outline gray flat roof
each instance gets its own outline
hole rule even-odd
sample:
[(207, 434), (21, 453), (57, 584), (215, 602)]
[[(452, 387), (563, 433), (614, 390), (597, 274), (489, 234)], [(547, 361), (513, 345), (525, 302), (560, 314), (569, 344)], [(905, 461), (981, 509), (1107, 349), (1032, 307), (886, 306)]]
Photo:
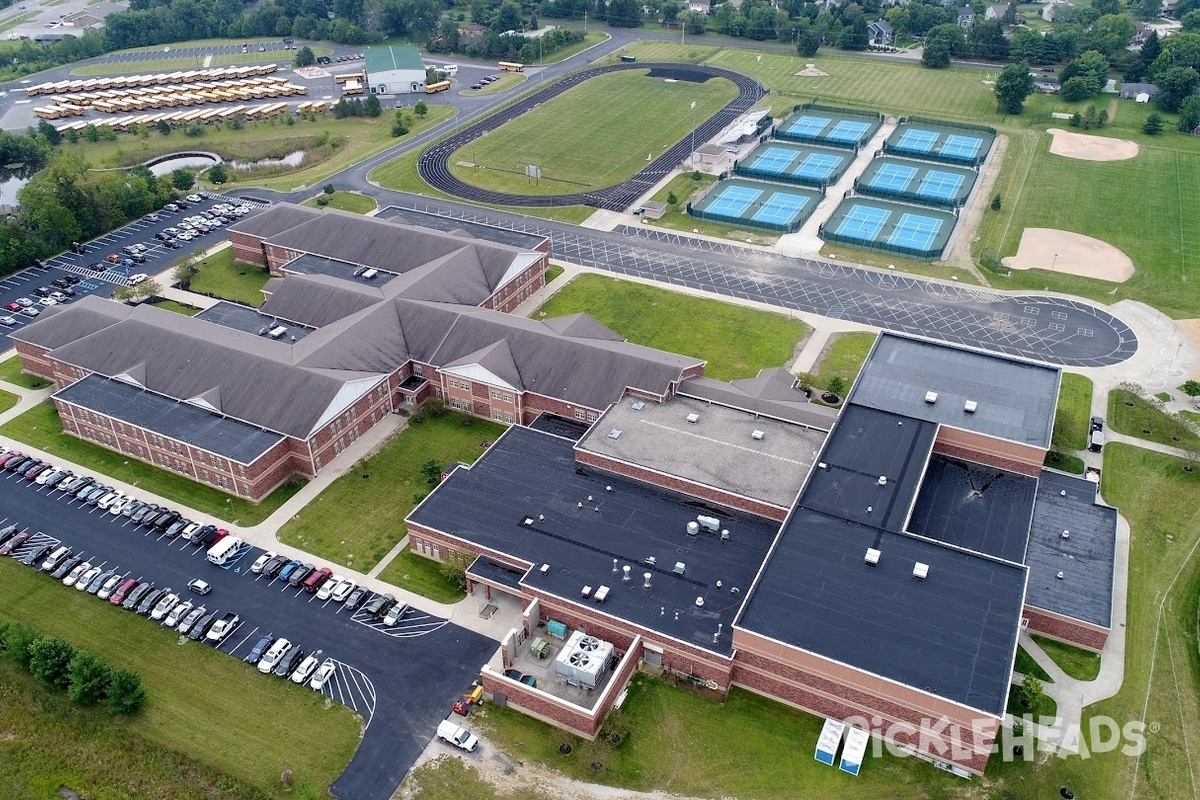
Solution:
[[(821, 465), (815, 468), (800, 500), (802, 506), (838, 517), (894, 531), (903, 530), (921, 481), (923, 470), (932, 450), (937, 427), (933, 424), (861, 406), (850, 404), (843, 411), (820, 456)], [(880, 477), (886, 477), (886, 483), (880, 484)]]
[(221, 301), (195, 315), (194, 318), (235, 330), (256, 335), (262, 335), (266, 338), (264, 331), (281, 325), (288, 329), (286, 334), (275, 340), (284, 344), (293, 344), (316, 329), (303, 325), (264, 314), (252, 307), (225, 301)]
[[(600, 454), (693, 482), (786, 508), (793, 503), (826, 437), (825, 432), (763, 417), (728, 407), (678, 395), (660, 404), (627, 395), (610, 407), (578, 445), (581, 450)], [(687, 417), (695, 413), (698, 422), (689, 423)], [(762, 439), (753, 438), (754, 431), (762, 432)], [(620, 431), (618, 438), (612, 438), (613, 431)]]
[(403, 209), (389, 205), (377, 214), (375, 218), (447, 232), (460, 231), (475, 239), (507, 245), (531, 251), (546, 241), (546, 237), (538, 234), (532, 234), (510, 229), (408, 209)]
[(907, 531), (1017, 563), (1025, 563), (1025, 556), (1038, 481), (1034, 478), (958, 459), (935, 455), (929, 462)]
[[(1056, 368), (885, 332), (881, 335), (854, 386), (851, 398), (856, 403), (920, 419), (1040, 447), (1049, 447), (1061, 372)], [(971, 399), (978, 404), (975, 412), (966, 412), (963, 405)], [(934, 403), (925, 402), (929, 390), (939, 395)]]
[[(458, 468), (409, 515), (408, 520), (534, 564), (522, 583), (701, 647), (727, 656), (731, 651), (730, 627), (776, 534), (778, 523), (700, 502), (654, 487), (582, 467), (575, 462), (573, 441), (513, 425), (469, 468)], [(723, 543), (714, 532), (688, 536), (685, 525), (700, 515), (714, 515), (731, 536)], [(582, 588), (609, 586), (608, 598), (601, 604), (582, 597)], [(614, 559), (619, 567), (629, 566), (632, 580), (626, 584), (621, 570), (614, 574)], [(651, 572), (651, 589), (644, 589), (644, 572)], [(674, 573), (676, 561), (685, 564), (683, 574)], [(724, 632), (717, 643), (712, 640), (720, 624)], [(644, 563), (648, 556), (656, 558), (653, 567)]]
[[(1033, 512), (1033, 520), (1027, 559), (1030, 575), (1027, 602), (1032, 606), (1109, 628), (1111, 625), (1117, 510), (1097, 503), (1095, 484), (1083, 479), (1046, 470), (1042, 473)], [(1069, 539), (1062, 539), (1063, 530), (1069, 531)], [(1061, 580), (1056, 576), (1060, 571), (1065, 575)]]
[(66, 402), (217, 454), (243, 464), (251, 463), (284, 438), (282, 434), (271, 432), (243, 422), (115, 380), (93, 374), (57, 392), (54, 396)]
[(363, 268), (345, 261), (315, 254), (303, 254), (283, 265), (282, 269), (300, 274), (317, 274), (330, 276), (373, 287), (381, 286), (396, 277), (396, 273), (378, 269), (376, 277), (369, 279), (354, 275)]
[[(799, 507), (789, 519), (737, 626), (741, 628), (996, 716), (1004, 713), (1023, 604), (1027, 568), (962, 551), (905, 534), (889, 532)], [(877, 567), (869, 567), (863, 559), (870, 546), (883, 552)], [(930, 565), (927, 579), (917, 581), (912, 574), (916, 562)]]

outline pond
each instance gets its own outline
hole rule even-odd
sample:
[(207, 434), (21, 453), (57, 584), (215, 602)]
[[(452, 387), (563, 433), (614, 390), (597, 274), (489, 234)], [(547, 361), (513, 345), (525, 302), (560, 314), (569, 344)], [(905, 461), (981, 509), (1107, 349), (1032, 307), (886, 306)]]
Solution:
[(169, 174), (178, 168), (197, 169), (203, 169), (218, 163), (218, 159), (212, 156), (193, 154), (185, 154), (166, 158), (148, 167), (155, 176), (161, 177)]
[(248, 162), (236, 161), (230, 162), (230, 166), (236, 171), (246, 171), (259, 168), (280, 166), (297, 167), (302, 164), (306, 155), (306, 150), (297, 150), (281, 158), (266, 158)]
[(29, 178), (25, 177), (19, 177), (15, 175), (0, 173), (0, 205), (6, 205), (17, 206), (17, 192), (28, 183)]

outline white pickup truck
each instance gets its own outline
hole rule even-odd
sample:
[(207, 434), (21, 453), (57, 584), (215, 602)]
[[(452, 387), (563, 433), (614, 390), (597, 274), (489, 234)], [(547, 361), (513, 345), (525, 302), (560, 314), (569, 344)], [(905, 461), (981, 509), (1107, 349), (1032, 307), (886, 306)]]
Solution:
[(474, 752), (478, 746), (478, 739), (466, 729), (457, 725), (452, 720), (445, 720), (439, 723), (436, 736), (455, 746), (468, 752)]

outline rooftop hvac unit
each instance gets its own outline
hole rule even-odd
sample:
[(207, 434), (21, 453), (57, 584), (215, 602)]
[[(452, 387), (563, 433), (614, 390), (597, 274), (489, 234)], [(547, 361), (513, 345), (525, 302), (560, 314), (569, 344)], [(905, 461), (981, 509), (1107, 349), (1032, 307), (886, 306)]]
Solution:
[(271, 338), (278, 339), (287, 333), (288, 329), (284, 326), (278, 326), (271, 328), (268, 334)]
[(921, 562), (916, 562), (913, 571), (913, 577), (917, 580), (923, 580), (928, 577), (929, 565)]
[(715, 517), (701, 515), (696, 518), (696, 522), (702, 527), (712, 532), (717, 532), (720, 527), (719, 519)]
[(692, 413), (687, 415), (686, 419), (688, 423), (692, 424), (696, 424), (699, 420), (699, 415), (696, 413)]
[(619, 439), (623, 432), (622, 430), (614, 428), (610, 430), (608, 434), (608, 438), (616, 440)]
[(609, 587), (602, 585), (595, 591), (594, 598), (595, 602), (599, 603), (603, 603), (606, 599), (610, 590)]
[(868, 548), (865, 557), (865, 563), (873, 567), (877, 565), (881, 556), (881, 550), (874, 548)]
[(592, 590), (592, 586), (584, 586), (581, 591), (581, 595), (584, 599), (588, 598), (591, 594)]
[(594, 688), (599, 684), (606, 672), (613, 652), (613, 645), (596, 637), (586, 635), (577, 630), (572, 635), (555, 661), (554, 671), (563, 677), (568, 684), (590, 688)]
[(925, 402), (931, 404), (936, 403), (939, 394), (935, 391), (930, 390), (926, 392), (925, 397)]
[(544, 563), (540, 568), (540, 574), (545, 575), (550, 571), (550, 566), (548, 563)]
[(752, 439), (757, 440), (763, 440), (765, 433), (761, 430), (754, 430), (752, 433)]
[(971, 400), (967, 400), (964, 405), (965, 412), (970, 413), (974, 413), (977, 408), (977, 401)]
[(631, 408), (635, 411), (639, 411), (643, 409), (645, 405), (644, 401), (639, 400), (632, 403)]
[(684, 575), (686, 570), (686, 566), (684, 562), (676, 562), (674, 566), (673, 572), (678, 575)]

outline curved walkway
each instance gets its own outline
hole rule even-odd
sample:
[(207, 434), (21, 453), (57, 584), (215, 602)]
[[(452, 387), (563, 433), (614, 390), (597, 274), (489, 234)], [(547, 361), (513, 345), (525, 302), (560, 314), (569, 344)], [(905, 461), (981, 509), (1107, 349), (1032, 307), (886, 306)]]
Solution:
[(623, 63), (576, 72), (537, 91), (521, 100), (443, 140), (419, 156), (417, 167), (420, 177), (439, 191), (477, 203), (505, 206), (540, 207), (585, 205), (613, 211), (624, 210), (686, 158), (691, 146), (687, 135), (674, 144), (632, 178), (618, 185), (594, 191), (562, 195), (521, 195), (479, 189), (459, 179), (451, 173), (449, 164), (452, 154), (473, 141), (594, 77), (623, 70), (657, 70), (684, 80), (728, 79), (738, 87), (739, 95), (696, 129), (689, 140), (707, 142), (740, 115), (748, 111), (766, 93), (764, 87), (755, 80), (730, 70), (710, 66), (650, 63)]

